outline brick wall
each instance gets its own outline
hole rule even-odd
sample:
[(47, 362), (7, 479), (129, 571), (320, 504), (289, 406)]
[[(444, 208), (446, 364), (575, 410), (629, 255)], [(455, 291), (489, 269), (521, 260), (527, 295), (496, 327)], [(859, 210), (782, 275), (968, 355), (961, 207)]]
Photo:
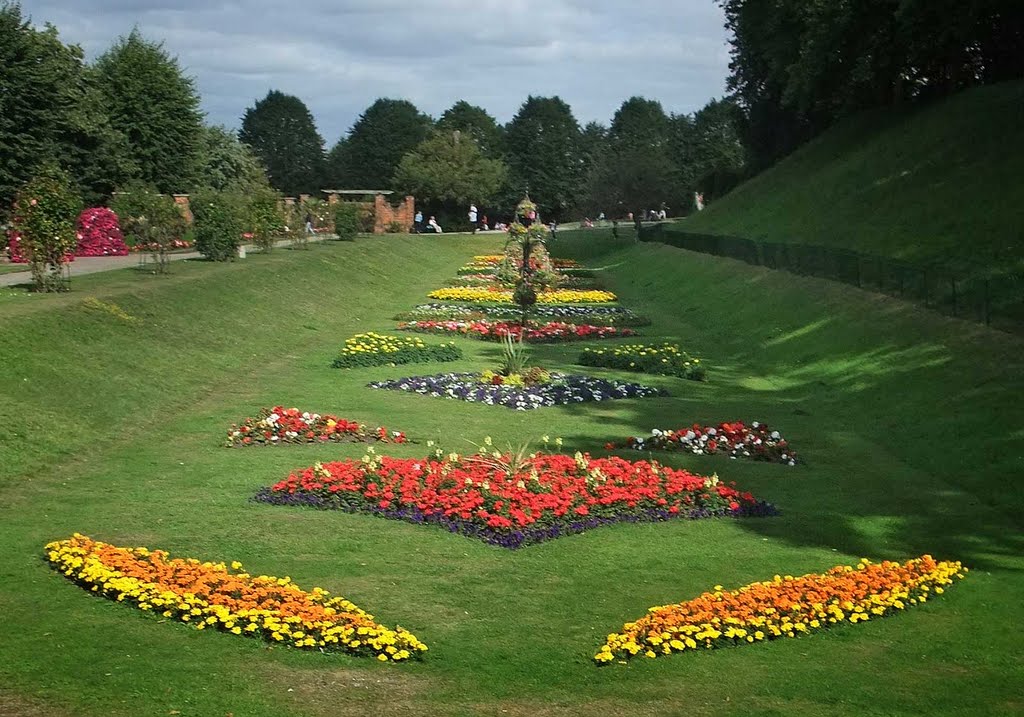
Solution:
[(374, 234), (386, 233), (391, 223), (396, 223), (401, 226), (404, 233), (410, 231), (413, 224), (415, 212), (414, 196), (405, 196), (403, 200), (394, 207), (384, 195), (376, 195), (374, 206), (375, 221), (374, 228)]

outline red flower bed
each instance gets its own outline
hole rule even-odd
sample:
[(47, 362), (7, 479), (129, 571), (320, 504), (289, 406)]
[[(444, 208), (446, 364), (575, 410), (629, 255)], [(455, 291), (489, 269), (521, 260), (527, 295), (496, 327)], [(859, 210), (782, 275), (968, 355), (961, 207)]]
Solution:
[(102, 207), (83, 210), (77, 219), (78, 245), (76, 251), (76, 256), (122, 256), (128, 254), (117, 216), (112, 210)]
[(464, 321), (455, 320), (437, 321), (420, 321), (402, 322), (397, 325), (399, 329), (419, 332), (450, 335), (457, 334), (499, 342), (506, 334), (518, 338), (523, 337), (526, 341), (537, 343), (628, 337), (637, 333), (630, 328), (611, 326), (601, 326), (555, 322), (542, 323), (536, 322), (527, 322), (525, 329), (520, 323), (499, 322), (488, 320)]
[(410, 459), (379, 457), (372, 453), (360, 460), (349, 460), (313, 465), (258, 493), (254, 500), (268, 503), (372, 513), (418, 523), (436, 523), (452, 531), (511, 549), (616, 522), (661, 521), (671, 519), (775, 514), (774, 507), (717, 480), (647, 461), (632, 462), (617, 457), (592, 458), (588, 455), (535, 454), (524, 461), (505, 455)]
[(408, 440), (403, 432), (389, 431), (385, 427), (369, 428), (362, 424), (328, 414), (320, 414), (300, 411), (296, 408), (277, 406), (269, 409), (263, 408), (255, 419), (247, 418), (239, 425), (232, 425), (227, 434), (226, 446), (271, 445), (287, 443), (354, 442), (373, 442), (404, 443)]

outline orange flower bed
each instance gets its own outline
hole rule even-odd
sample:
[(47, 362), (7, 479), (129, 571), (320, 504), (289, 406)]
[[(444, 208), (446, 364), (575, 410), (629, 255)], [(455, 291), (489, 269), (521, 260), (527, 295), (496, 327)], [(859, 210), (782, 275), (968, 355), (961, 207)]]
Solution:
[(959, 562), (937, 562), (929, 554), (902, 564), (886, 561), (876, 565), (863, 558), (856, 567), (837, 566), (822, 574), (810, 574), (799, 577), (776, 576), (770, 581), (754, 583), (732, 591), (725, 591), (719, 586), (688, 602), (652, 608), (639, 620), (625, 624), (621, 633), (611, 634), (594, 659), (600, 664), (641, 654), (650, 658), (682, 651), (756, 642), (784, 637), (794, 637), (844, 622), (853, 624), (888, 615), (925, 602), (933, 595), (939, 595), (956, 579), (962, 579), (967, 571)]
[(342, 597), (333, 597), (319, 587), (305, 593), (287, 577), (252, 576), (242, 571), (241, 563), (233, 562), (230, 569), (224, 564), (168, 557), (166, 551), (119, 547), (96, 541), (76, 533), (71, 539), (49, 543), (45, 548), (51, 565), (73, 581), (100, 595), (194, 625), (196, 629), (219, 629), (235, 634), (254, 635), (295, 647), (337, 651), (374, 656), (381, 661), (402, 661), (428, 650), (415, 636), (398, 626), (394, 631), (376, 623), (372, 616)]

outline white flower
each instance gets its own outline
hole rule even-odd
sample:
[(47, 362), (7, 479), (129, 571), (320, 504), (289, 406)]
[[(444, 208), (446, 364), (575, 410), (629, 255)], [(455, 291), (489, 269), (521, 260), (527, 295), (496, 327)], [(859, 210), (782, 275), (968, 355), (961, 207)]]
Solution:
[(779, 431), (773, 431), (771, 434), (771, 438), (777, 440), (781, 438), (781, 435)]

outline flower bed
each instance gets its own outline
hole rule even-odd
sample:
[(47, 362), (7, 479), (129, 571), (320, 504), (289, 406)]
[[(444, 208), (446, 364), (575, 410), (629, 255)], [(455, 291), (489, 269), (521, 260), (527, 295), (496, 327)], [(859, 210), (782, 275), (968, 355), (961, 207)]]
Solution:
[[(513, 292), (507, 289), (496, 287), (485, 288), (481, 287), (446, 287), (429, 293), (427, 297), (447, 301), (513, 303)], [(608, 291), (592, 290), (555, 289), (538, 292), (536, 301), (541, 304), (584, 303), (609, 303), (617, 300), (616, 295)]]
[(419, 338), (392, 336), (369, 332), (356, 335), (346, 340), (345, 345), (331, 366), (335, 368), (346, 368), (433, 362), (449, 362), (462, 358), (462, 351), (452, 343), (444, 344), (426, 344)]
[(526, 341), (534, 343), (550, 343), (583, 340), (628, 337), (636, 334), (632, 329), (624, 328), (555, 322), (544, 323), (528, 322), (525, 328), (517, 323), (499, 322), (487, 320), (463, 321), (454, 320), (444, 321), (426, 321), (402, 322), (398, 324), (398, 329), (418, 332), (449, 335), (454, 334), (494, 341), (499, 341), (505, 336), (510, 335), (517, 339), (523, 336)]
[(580, 365), (610, 368), (631, 371), (675, 376), (698, 381), (706, 379), (706, 372), (699, 359), (694, 358), (674, 345), (666, 343), (660, 346), (637, 344), (618, 346), (606, 349), (584, 349), (577, 361)]
[(105, 207), (84, 209), (77, 218), (77, 243), (76, 256), (90, 257), (103, 256), (123, 256), (128, 254), (128, 249), (125, 244), (116, 213)]
[[(673, 431), (654, 429), (649, 437), (631, 437), (624, 442), (623, 447), (641, 450), (683, 451), (699, 455), (710, 454), (725, 454), (733, 458), (745, 458), (753, 460), (795, 465), (800, 460), (778, 430), (773, 430), (766, 424), (754, 421), (749, 426), (740, 421), (720, 423), (716, 426), (703, 426), (699, 424)], [(612, 448), (619, 447), (613, 443), (608, 445)]]
[(118, 547), (97, 541), (76, 533), (71, 539), (49, 543), (45, 549), (49, 563), (74, 582), (102, 596), (193, 625), (197, 629), (216, 629), (234, 634), (254, 636), (298, 648), (341, 652), (374, 657), (381, 661), (400, 661), (419, 656), (428, 648), (412, 634), (398, 626), (394, 631), (376, 623), (372, 616), (349, 601), (318, 588), (306, 593), (286, 577), (252, 576), (242, 571), (241, 563), (233, 562), (230, 569), (223, 564), (169, 557), (165, 551)]
[(627, 398), (640, 398), (669, 395), (663, 390), (639, 384), (607, 380), (581, 375), (570, 375), (551, 372), (551, 382), (541, 386), (521, 387), (502, 385), (487, 385), (480, 382), (481, 374), (471, 373), (452, 373), (429, 376), (418, 376), (386, 381), (372, 382), (368, 387), (377, 389), (397, 390), (491, 405), (500, 405), (516, 410), (527, 410), (549, 406)]
[(799, 577), (786, 576), (748, 585), (732, 591), (723, 591), (720, 586), (688, 602), (652, 608), (637, 621), (626, 623), (621, 633), (611, 634), (594, 659), (600, 664), (641, 654), (650, 658), (687, 650), (713, 648), (797, 636), (846, 622), (854, 624), (889, 615), (925, 602), (933, 595), (941, 595), (954, 580), (963, 578), (967, 570), (958, 562), (937, 562), (929, 554), (902, 564), (887, 561), (877, 565), (863, 559), (856, 567), (838, 566), (823, 574), (810, 574)]
[(399, 431), (389, 431), (384, 427), (368, 429), (365, 425), (329, 414), (303, 412), (298, 409), (276, 406), (270, 409), (262, 408), (255, 418), (247, 418), (238, 425), (233, 424), (227, 434), (226, 447), (257, 445), (302, 444), (330, 442), (368, 442), (405, 443), (407, 439), (404, 433)]
[(535, 454), (525, 459), (495, 452), (491, 454), (410, 459), (388, 458), (369, 454), (363, 459), (317, 464), (257, 493), (255, 500), (268, 503), (372, 513), (409, 522), (437, 524), (451, 531), (506, 548), (517, 548), (612, 523), (775, 514), (774, 507), (717, 480), (646, 461), (631, 462), (618, 458), (592, 458), (588, 455)]
[[(617, 306), (590, 306), (555, 305), (551, 306), (535, 306), (530, 309), (530, 316), (555, 319), (570, 323), (582, 323), (594, 325), (623, 326), (645, 326), (651, 323), (647, 317), (638, 315), (628, 308)], [(435, 302), (416, 306), (413, 310), (399, 314), (394, 319), (401, 321), (414, 321), (426, 319), (465, 319), (470, 320), (490, 318), (503, 319), (519, 319), (523, 313), (518, 307), (496, 304), (448, 304)]]

